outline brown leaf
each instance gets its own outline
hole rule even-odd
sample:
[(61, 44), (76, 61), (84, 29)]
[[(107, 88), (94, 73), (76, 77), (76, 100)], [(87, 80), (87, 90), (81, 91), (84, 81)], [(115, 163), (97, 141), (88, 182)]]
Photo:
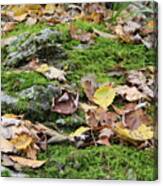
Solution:
[(25, 150), (27, 158), (29, 158), (33, 160), (36, 160), (37, 158), (37, 154), (38, 150), (33, 146), (35, 145), (31, 146), (30, 146)]
[(23, 158), (19, 156), (10, 156), (9, 155), (10, 159), (24, 167), (38, 168), (42, 166), (46, 161), (47, 160), (34, 160)]
[(128, 101), (130, 101), (130, 102), (139, 100), (143, 98), (146, 98), (146, 96), (142, 93), (135, 87), (130, 87), (126, 85), (122, 85), (124, 86), (117, 86), (115, 89), (118, 95), (120, 95)]
[(86, 114), (86, 119), (87, 123), (91, 128), (95, 129), (99, 129), (107, 127), (111, 128), (114, 124), (114, 123), (117, 119), (118, 115), (116, 113), (112, 112), (108, 112), (101, 108), (98, 108), (94, 110), (89, 110)]
[(99, 136), (99, 141), (98, 139), (97, 143), (105, 145), (110, 145), (109, 140), (111, 137), (111, 135), (112, 137), (114, 133), (111, 129), (107, 128), (105, 128), (101, 130)]
[(125, 114), (125, 123), (128, 128), (132, 130), (135, 130), (136, 129), (142, 124), (148, 125), (152, 123), (151, 122), (148, 116), (146, 115), (145, 114), (143, 110), (142, 109), (138, 109), (138, 110), (130, 112), (130, 113)]
[(3, 32), (7, 32), (11, 31), (15, 28), (16, 24), (15, 22), (7, 22), (2, 29)]
[(86, 95), (89, 100), (92, 101), (93, 96), (95, 92), (97, 86), (96, 84), (95, 77), (93, 75), (89, 75), (87, 76), (83, 78), (82, 78), (81, 82), (82, 88), (83, 88)]
[(53, 99), (52, 110), (53, 112), (57, 112), (58, 113), (67, 115), (70, 114), (74, 113), (77, 110), (78, 106), (78, 102), (79, 96), (78, 94), (76, 95), (73, 94), (65, 91), (61, 96), (55, 99)]
[(92, 39), (92, 34), (88, 32), (85, 32), (75, 28), (75, 26), (71, 25), (70, 26), (70, 35), (72, 39), (78, 40), (82, 42), (83, 43), (87, 43), (91, 41)]
[(14, 151), (14, 147), (12, 143), (4, 138), (4, 137), (0, 135), (0, 148), (1, 152), (8, 153), (9, 152), (13, 152)]

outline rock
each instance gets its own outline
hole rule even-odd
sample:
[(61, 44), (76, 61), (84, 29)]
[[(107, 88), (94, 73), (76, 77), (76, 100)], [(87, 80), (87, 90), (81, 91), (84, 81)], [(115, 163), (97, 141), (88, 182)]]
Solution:
[(61, 93), (59, 88), (52, 85), (48, 85), (47, 87), (35, 85), (31, 87), (20, 92), (18, 96), (22, 98), (23, 99), (28, 100), (28, 108), (26, 114), (25, 112), (25, 117), (42, 121), (48, 119), (48, 115), (50, 115), (51, 111), (52, 100), (56, 95), (56, 97)]
[(5, 113), (6, 109), (8, 112), (13, 110), (16, 106), (18, 101), (18, 98), (7, 95), (5, 92), (1, 91), (1, 107), (2, 113)]
[(52, 65), (54, 65), (55, 64), (57, 60), (62, 59), (66, 57), (66, 54), (64, 50), (61, 46), (62, 37), (61, 33), (55, 30), (45, 29), (38, 33), (35, 33), (29, 36), (28, 32), (22, 35), (21, 35), (9, 46), (6, 48), (8, 54), (4, 61), (6, 66), (11, 67), (18, 67), (24, 65), (28, 62), (34, 58), (38, 58), (40, 63), (41, 62), (47, 62)]
[(55, 97), (56, 97), (61, 94), (61, 89), (53, 85), (50, 84), (46, 86), (36, 85), (35, 85), (29, 88), (25, 89), (20, 92), (18, 92), (16, 97), (9, 96), (4, 93), (3, 92), (2, 99), (2, 114), (9, 113), (20, 114), (24, 114), (24, 117), (33, 121), (33, 120), (38, 121), (48, 121), (48, 118), (50, 118), (51, 114), (55, 114), (51, 112), (52, 99)]

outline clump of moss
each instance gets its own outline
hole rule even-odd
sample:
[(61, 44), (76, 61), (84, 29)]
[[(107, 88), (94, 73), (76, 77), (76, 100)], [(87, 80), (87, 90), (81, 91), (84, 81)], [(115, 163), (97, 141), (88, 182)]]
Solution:
[(45, 85), (49, 83), (49, 80), (48, 80), (40, 74), (36, 72), (28, 71), (21, 72), (11, 71), (3, 71), (2, 74), (2, 89), (4, 89), (6, 93), (7, 93), (11, 95), (15, 95), (15, 93), (22, 90), (30, 87), (34, 85)]
[(127, 147), (119, 145), (114, 145), (110, 147), (103, 146), (95, 147), (89, 147), (85, 149), (77, 149), (70, 145), (50, 145), (47, 151), (39, 154), (39, 159), (47, 159), (47, 163), (41, 168), (36, 171), (29, 169), (25, 171), (32, 177), (60, 178), (93, 179), (118, 179), (123, 180), (127, 179), (144, 180), (152, 180), (156, 179), (154, 172), (155, 161), (154, 157), (154, 153), (153, 149), (143, 150), (145, 151), (138, 150), (132, 147)]
[(8, 170), (4, 170), (1, 172), (1, 176), (4, 177), (11, 177), (10, 171)]

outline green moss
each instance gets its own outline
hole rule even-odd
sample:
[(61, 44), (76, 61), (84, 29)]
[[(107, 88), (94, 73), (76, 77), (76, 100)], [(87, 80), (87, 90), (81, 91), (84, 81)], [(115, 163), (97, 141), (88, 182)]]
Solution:
[(2, 89), (4, 89), (7, 93), (11, 95), (15, 95), (15, 93), (23, 89), (28, 88), (34, 85), (46, 85), (49, 81), (44, 77), (40, 74), (35, 72), (29, 71), (20, 72), (12, 71), (3, 71), (2, 74)]
[(25, 32), (28, 32), (32, 34), (32, 33), (36, 33), (45, 28), (47, 28), (47, 24), (43, 23), (38, 23), (34, 25), (28, 25), (24, 23), (21, 23), (17, 24), (15, 28), (11, 31), (6, 33), (6, 34), (2, 36), (2, 38), (6, 38), (12, 36), (17, 36)]
[(47, 163), (41, 168), (35, 171), (30, 169), (25, 171), (32, 177), (38, 177), (59, 178), (96, 179), (127, 179), (148, 180), (152, 180), (156, 179), (154, 172), (155, 161), (154, 157), (154, 153), (153, 149), (143, 150), (145, 151), (138, 150), (132, 147), (127, 147), (119, 145), (114, 145), (110, 147), (103, 146), (95, 147), (89, 147), (85, 149), (77, 149), (70, 145), (50, 145), (47, 151), (39, 154), (39, 159), (47, 159)]
[(93, 73), (97, 76), (97, 80), (100, 82), (104, 82), (108, 81), (117, 83), (118, 84), (124, 83), (124, 77), (117, 78), (109, 77), (110, 76), (106, 73), (111, 69), (115, 69), (116, 66), (121, 66), (127, 69), (136, 69), (144, 67), (155, 63), (155, 54), (153, 50), (148, 50), (142, 45), (133, 45), (129, 44), (121, 43), (117, 41), (107, 40), (100, 37), (96, 39), (95, 44), (94, 44), (88, 48), (68, 50), (69, 55), (68, 60), (63, 63), (66, 63), (64, 64), (69, 66), (70, 73), (68, 77), (67, 77), (71, 82), (79, 84), (82, 77), (86, 75), (87, 74)]
[(4, 177), (11, 177), (11, 175), (9, 171), (10, 170), (5, 170), (1, 172), (1, 176)]

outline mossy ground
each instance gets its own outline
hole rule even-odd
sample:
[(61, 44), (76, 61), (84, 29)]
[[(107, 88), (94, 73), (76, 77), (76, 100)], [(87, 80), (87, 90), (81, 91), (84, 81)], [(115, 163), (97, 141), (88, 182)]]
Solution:
[(109, 147), (103, 146), (95, 147), (95, 146), (84, 149), (77, 149), (70, 145), (52, 145), (44, 152), (39, 154), (39, 159), (47, 159), (47, 163), (41, 168), (35, 171), (30, 169), (25, 171), (32, 177), (57, 178), (87, 179), (118, 179), (123, 180), (127, 179), (138, 180), (154, 180), (155, 178), (154, 169), (152, 168), (155, 164), (154, 149), (149, 150), (139, 151), (133, 147), (124, 146), (118, 145), (114, 145)]
[[(118, 145), (114, 145), (110, 147), (98, 147), (94, 146), (84, 149), (78, 149), (68, 144), (66, 145), (52, 145), (48, 147), (48, 150), (39, 154), (39, 159), (47, 159), (47, 163), (42, 168), (35, 170), (25, 170), (32, 177), (66, 178), (111, 179), (123, 179), (152, 180), (156, 178), (154, 171), (155, 162), (153, 149), (145, 150), (138, 150), (133, 147), (127, 147)], [(80, 81), (83, 76), (87, 74), (96, 74), (97, 80), (99, 82), (114, 82), (118, 84), (125, 82), (125, 77), (114, 78), (110, 78), (108, 74), (109, 70), (119, 66), (127, 69), (138, 69), (150, 65), (154, 65), (155, 61), (155, 54), (153, 49), (148, 50), (142, 45), (137, 45), (125, 44), (118, 41), (108, 40), (100, 37), (96, 38), (94, 43), (89, 46), (82, 44), (82, 47), (79, 49), (80, 42), (70, 39), (68, 32), (68, 26), (64, 24), (58, 24), (58, 25), (50, 27), (59, 30), (63, 33), (63, 45), (68, 55), (68, 59), (60, 62), (59, 66), (67, 71), (67, 83), (75, 85), (82, 95), (80, 84)], [(18, 92), (33, 85), (46, 85), (50, 82), (41, 75), (35, 72), (23, 72), (19, 73), (11, 70), (9, 71), (2, 71), (2, 87), (8, 94), (13, 95)], [(38, 32), (44, 28), (48, 28), (46, 24), (37, 24), (33, 26), (27, 26), (23, 23), (20, 23), (15, 29), (4, 36), (6, 38), (15, 35), (19, 35), (25, 31), (31, 33)], [(92, 31), (92, 28), (96, 28), (102, 31), (106, 31), (104, 25), (103, 25), (78, 21), (75, 22), (76, 26), (86, 31)], [(77, 128), (78, 124), (71, 116), (65, 118), (64, 122), (71, 123)], [(23, 112), (26, 105), (26, 101), (22, 100), (19, 105)], [(63, 119), (54, 115), (54, 124), (57, 119)], [(83, 124), (82, 117), (81, 116), (81, 123), (78, 125)], [(63, 127), (65, 127), (66, 123), (63, 123)]]

